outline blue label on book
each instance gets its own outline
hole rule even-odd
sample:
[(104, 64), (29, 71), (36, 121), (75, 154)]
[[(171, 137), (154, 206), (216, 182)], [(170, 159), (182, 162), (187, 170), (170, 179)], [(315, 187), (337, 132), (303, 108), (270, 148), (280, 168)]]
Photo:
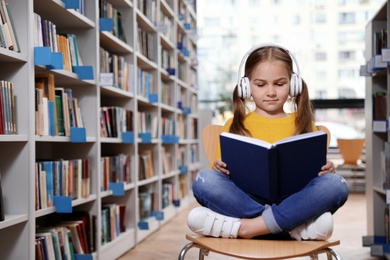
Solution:
[(158, 94), (152, 93), (151, 92), (148, 96), (148, 99), (150, 103), (157, 103), (158, 101)]
[(122, 132), (122, 142), (126, 144), (133, 144), (134, 142), (134, 132), (130, 131), (126, 132)]
[(93, 258), (92, 254), (74, 254), (75, 260), (93, 260)]
[(94, 78), (93, 71), (93, 67), (91, 66), (73, 66), (73, 72), (77, 74), (80, 80), (93, 80)]
[(179, 142), (179, 137), (175, 135), (162, 135), (162, 142), (165, 144), (175, 144)]
[(152, 216), (156, 218), (156, 220), (160, 220), (160, 221), (164, 220), (164, 212), (162, 211), (153, 211), (151, 212), (151, 216)]
[(80, 7), (80, 1), (78, 0), (63, 0), (63, 1), (65, 5), (65, 9), (79, 9)]
[(52, 52), (50, 58), (51, 56), (51, 61), (49, 65), (47, 65), (47, 69), (56, 69), (60, 70), (63, 69), (63, 53), (61, 52)]
[(191, 108), (189, 107), (183, 107), (182, 110), (183, 114), (187, 115), (191, 113)]
[(180, 199), (174, 199), (173, 201), (173, 205), (176, 207), (180, 207), (181, 203), (180, 205)]
[(112, 31), (113, 29), (113, 22), (112, 18), (100, 18), (99, 21), (100, 31)]
[(72, 213), (72, 197), (70, 196), (54, 196), (53, 198), (53, 202), (57, 213)]
[(188, 173), (188, 166), (182, 165), (183, 166), (179, 166), (179, 170), (181, 174)]
[(34, 47), (34, 65), (49, 65), (51, 62), (51, 57), (50, 47)]
[(71, 127), (70, 130), (70, 138), (72, 143), (85, 143), (86, 141), (86, 129), (84, 128)]
[(167, 68), (167, 71), (169, 75), (174, 76), (175, 74), (175, 68)]
[(140, 133), (139, 136), (141, 139), (142, 143), (151, 143), (152, 139), (152, 137), (151, 133), (147, 132), (145, 133)]
[(180, 110), (181, 109), (183, 108), (182, 103), (183, 102), (179, 101), (177, 102), (177, 106)]
[(138, 224), (139, 229), (144, 230), (149, 230), (149, 226), (148, 222), (144, 221), (139, 221)]
[(192, 26), (191, 23), (184, 23), (184, 28), (188, 30), (190, 30)]
[(110, 182), (109, 185), (109, 190), (113, 191), (112, 192), (112, 195), (115, 196), (124, 196), (125, 193), (124, 188), (124, 183), (122, 182), (117, 182), (119, 183), (114, 182)]

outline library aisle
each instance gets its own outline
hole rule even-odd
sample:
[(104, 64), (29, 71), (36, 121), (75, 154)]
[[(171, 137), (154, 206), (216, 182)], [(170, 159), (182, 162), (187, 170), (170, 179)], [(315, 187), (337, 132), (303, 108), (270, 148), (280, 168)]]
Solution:
[[(366, 247), (362, 247), (362, 236), (366, 235), (366, 199), (364, 193), (351, 193), (345, 205), (334, 214), (334, 231), (332, 239), (340, 239), (341, 244), (333, 248), (342, 255), (344, 260), (373, 260), (378, 258), (370, 257), (370, 248)], [(168, 260), (177, 259), (179, 253), (182, 247), (189, 242), (185, 238), (185, 234), (191, 232), (186, 224), (186, 218), (187, 214), (192, 207), (190, 207), (166, 224), (160, 229), (135, 247), (120, 258), (119, 260), (141, 259), (146, 260), (153, 260), (157, 259), (164, 260)], [(237, 258), (235, 258), (210, 253), (206, 260), (232, 260)], [(193, 260), (198, 259), (198, 249), (191, 249), (186, 256), (186, 260)], [(321, 255), (318, 259), (325, 259), (325, 255)], [(307, 258), (293, 258), (296, 259), (309, 259)]]

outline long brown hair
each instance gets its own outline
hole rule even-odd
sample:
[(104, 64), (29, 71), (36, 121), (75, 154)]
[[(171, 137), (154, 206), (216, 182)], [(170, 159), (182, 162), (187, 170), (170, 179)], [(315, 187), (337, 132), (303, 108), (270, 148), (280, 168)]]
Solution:
[[(291, 97), (290, 104), (297, 115), (295, 121), (295, 134), (307, 133), (312, 131), (312, 122), (314, 121), (314, 117), (311, 103), (306, 83), (302, 79), (302, 90), (300, 94), (295, 97)], [(289, 72), (290, 78), (293, 72), (293, 62), (289, 53), (285, 50), (281, 48), (273, 46), (266, 46), (258, 49), (252, 52), (248, 57), (245, 64), (245, 76), (251, 77), (252, 72), (258, 64), (262, 62), (274, 60), (283, 62)], [(233, 92), (233, 120), (229, 132), (242, 135), (251, 136), (249, 130), (245, 128), (244, 123), (247, 114), (248, 108), (246, 105), (245, 100), (241, 99), (238, 94), (237, 84)]]

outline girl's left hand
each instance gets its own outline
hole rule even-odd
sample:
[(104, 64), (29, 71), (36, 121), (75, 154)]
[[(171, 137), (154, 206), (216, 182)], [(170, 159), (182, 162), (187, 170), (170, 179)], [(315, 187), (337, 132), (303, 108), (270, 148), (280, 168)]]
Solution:
[(331, 173), (335, 173), (335, 170), (333, 162), (329, 161), (321, 168), (321, 173), (320, 171), (318, 175), (321, 176), (325, 174)]

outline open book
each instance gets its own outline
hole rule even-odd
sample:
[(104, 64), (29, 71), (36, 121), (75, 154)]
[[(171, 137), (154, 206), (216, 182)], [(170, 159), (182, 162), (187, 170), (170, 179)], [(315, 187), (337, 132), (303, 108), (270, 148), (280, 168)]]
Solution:
[(321, 167), (326, 164), (327, 148), (327, 134), (321, 131), (318, 131), (285, 138), (273, 144), (257, 139), (225, 132), (220, 135), (220, 141), (222, 161), (227, 164), (227, 168), (230, 172), (230, 177), (235, 184), (245, 192), (265, 199), (276, 200), (282, 199), (300, 190), (321, 171)]

